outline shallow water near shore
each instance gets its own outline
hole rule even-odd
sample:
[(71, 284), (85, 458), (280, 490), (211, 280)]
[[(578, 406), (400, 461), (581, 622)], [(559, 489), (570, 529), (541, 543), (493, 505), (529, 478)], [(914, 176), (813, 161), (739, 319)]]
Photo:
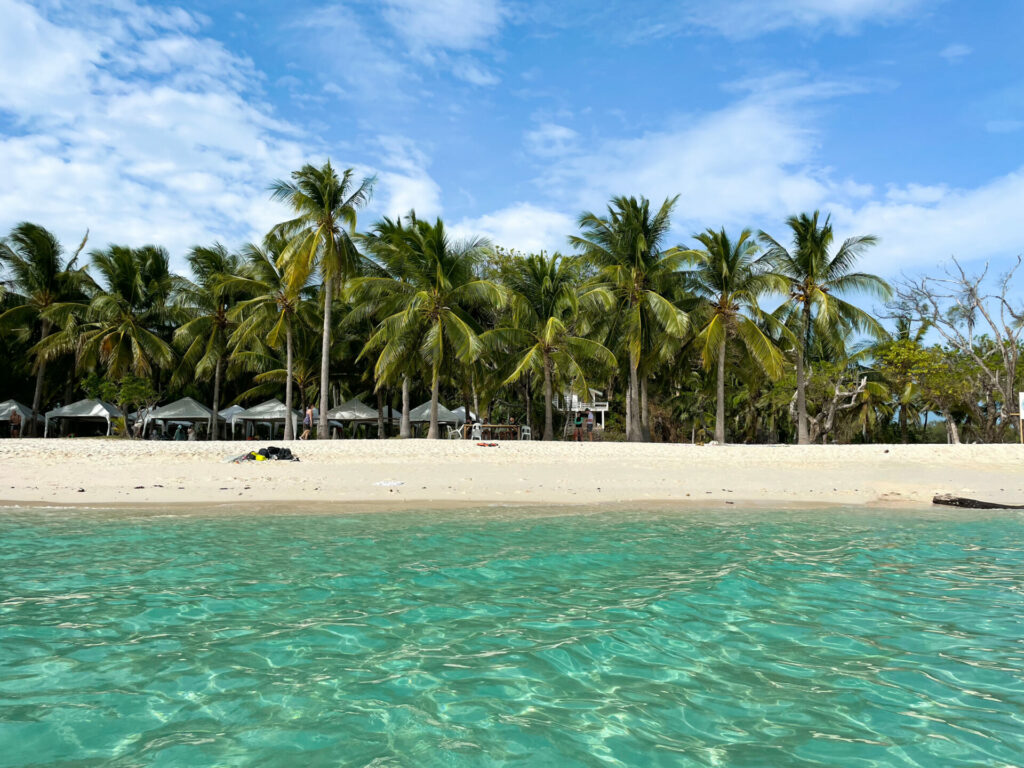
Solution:
[(1024, 514), (897, 510), (617, 510), (494, 509), (333, 515), (227, 515), (215, 510), (0, 510), (0, 767), (75, 766), (937, 766), (1020, 764), (1024, 751)]

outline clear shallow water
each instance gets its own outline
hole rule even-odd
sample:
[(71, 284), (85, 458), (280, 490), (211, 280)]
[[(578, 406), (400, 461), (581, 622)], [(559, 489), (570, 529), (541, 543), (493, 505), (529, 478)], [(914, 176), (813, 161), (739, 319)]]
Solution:
[(1024, 516), (832, 511), (822, 512), (612, 513), (560, 516), (462, 512), (341, 516), (171, 517), (0, 510), (0, 766), (501, 766), (998, 766), (1024, 763)]

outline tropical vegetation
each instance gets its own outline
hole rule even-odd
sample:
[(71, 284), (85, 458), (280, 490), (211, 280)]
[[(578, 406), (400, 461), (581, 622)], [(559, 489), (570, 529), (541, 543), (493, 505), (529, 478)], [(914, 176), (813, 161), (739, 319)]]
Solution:
[[(101, 397), (133, 411), (189, 395), (213, 411), (279, 397), (289, 409), (319, 411), (312, 430), (319, 439), (333, 436), (329, 411), (350, 398), (371, 404), (378, 421), (364, 435), (412, 437), (411, 406), (429, 402), (422, 435), (441, 438), (441, 406), (454, 404), (490, 423), (513, 418), (544, 441), (569, 436), (575, 407), (608, 401), (603, 440), (761, 443), (1006, 441), (1019, 439), (1016, 392), (1023, 388), (1019, 361), (1024, 320), (1008, 274), (994, 281), (953, 261), (942, 275), (906, 278), (895, 286), (864, 270), (864, 258), (879, 241), (869, 233), (837, 241), (830, 216), (815, 211), (795, 213), (775, 233), (709, 228), (681, 242), (672, 239), (676, 197), (655, 205), (642, 196), (612, 198), (603, 212), (582, 212), (563, 253), (518, 253), (481, 237), (456, 237), (441, 219), (421, 219), (414, 211), (361, 224), (356, 216), (370, 203), (375, 180), (327, 163), (305, 166), (270, 186), (270, 197), (285, 204), (293, 216), (270, 229), (261, 241), (233, 248), (221, 243), (198, 243), (187, 253), (173, 255), (157, 244), (103, 244), (84, 255), (88, 234), (71, 254), (41, 223), (19, 222), (0, 241), (0, 398), (29, 403), (35, 415), (83, 397)], [(203, 435), (218, 435), (212, 418)]]

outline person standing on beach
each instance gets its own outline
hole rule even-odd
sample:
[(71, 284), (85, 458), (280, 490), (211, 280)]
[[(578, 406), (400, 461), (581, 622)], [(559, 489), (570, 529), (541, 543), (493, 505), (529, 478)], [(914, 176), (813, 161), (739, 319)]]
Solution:
[(22, 418), (20, 413), (16, 407), (12, 407), (10, 414), (10, 433), (12, 438), (16, 438), (20, 437), (22, 424)]
[(303, 420), (303, 426), (304, 430), (300, 436), (300, 440), (307, 440), (310, 436), (313, 417), (313, 406), (311, 405), (306, 408)]
[(582, 441), (583, 416), (581, 412), (577, 411), (575, 414), (574, 423), (574, 441)]
[(588, 436), (588, 440), (592, 442), (593, 441), (595, 420), (593, 412), (589, 409), (586, 409), (586, 431)]

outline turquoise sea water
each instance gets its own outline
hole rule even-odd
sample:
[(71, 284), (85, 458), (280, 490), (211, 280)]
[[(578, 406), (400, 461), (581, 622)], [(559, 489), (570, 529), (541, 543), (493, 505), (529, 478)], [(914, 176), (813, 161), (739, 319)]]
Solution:
[(799, 512), (733, 511), (558, 514), (479, 511), (257, 517), (0, 510), (0, 766), (377, 766), (1006, 766), (1024, 763), (1024, 516), (1015, 512), (986, 515), (836, 510)]

